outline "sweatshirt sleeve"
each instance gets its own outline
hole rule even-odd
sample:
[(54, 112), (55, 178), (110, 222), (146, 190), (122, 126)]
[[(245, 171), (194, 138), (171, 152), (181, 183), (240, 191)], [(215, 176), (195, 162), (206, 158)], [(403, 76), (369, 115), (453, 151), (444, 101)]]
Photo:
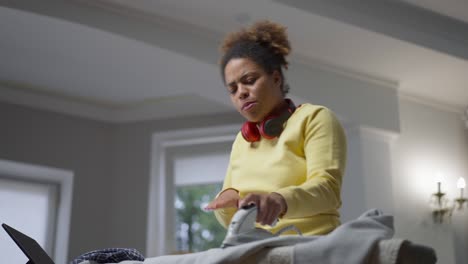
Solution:
[[(221, 225), (226, 228), (228, 227), (233, 216), (237, 210), (238, 209), (234, 207), (230, 207), (228, 208), (224, 208), (218, 209), (214, 211), (214, 214), (216, 218)], [(232, 165), (231, 161), (234, 154), (235, 156), (235, 141), (232, 148), (230, 157), (230, 161), (228, 165), (222, 189), (216, 196), (217, 197), (223, 192), (229, 189), (233, 189), (237, 191), (239, 191), (232, 187), (231, 174), (232, 169)]]
[(341, 192), (342, 177), (344, 173), (346, 162), (346, 140), (344, 131), (341, 125), (333, 113), (325, 107), (320, 109), (308, 116), (303, 126), (304, 140), (304, 152), (307, 168), (307, 173), (305, 181), (299, 185), (289, 186), (276, 191), (284, 197), (287, 204), (287, 211), (283, 218), (293, 218), (311, 216), (315, 215), (339, 208), (341, 204), (340, 192)]

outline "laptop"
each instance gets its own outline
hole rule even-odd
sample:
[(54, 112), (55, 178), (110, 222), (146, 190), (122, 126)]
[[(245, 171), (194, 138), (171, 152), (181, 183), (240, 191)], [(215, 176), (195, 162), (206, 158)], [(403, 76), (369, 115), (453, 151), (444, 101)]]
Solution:
[(2, 224), (2, 226), (9, 235), (14, 241), (17, 245), (27, 257), (30, 260), (25, 264), (55, 264), (54, 262), (48, 255), (40, 245), (32, 238), (11, 227), (6, 224)]

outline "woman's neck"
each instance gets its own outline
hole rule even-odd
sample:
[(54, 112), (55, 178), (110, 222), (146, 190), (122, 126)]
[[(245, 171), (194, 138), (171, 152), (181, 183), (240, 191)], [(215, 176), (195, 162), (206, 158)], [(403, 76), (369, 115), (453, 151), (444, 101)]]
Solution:
[(282, 112), (282, 111), (288, 107), (288, 104), (285, 98), (282, 98), (276, 105), (273, 109), (269, 114), (270, 115)]

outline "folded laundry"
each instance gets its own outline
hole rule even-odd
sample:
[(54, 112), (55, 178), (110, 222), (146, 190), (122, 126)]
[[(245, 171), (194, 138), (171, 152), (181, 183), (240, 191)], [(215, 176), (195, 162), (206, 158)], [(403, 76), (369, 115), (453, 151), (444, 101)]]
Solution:
[(120, 263), (118, 262), (129, 260), (144, 261), (144, 256), (139, 252), (135, 249), (125, 248), (106, 248), (108, 249), (97, 250), (91, 251), (81, 255), (73, 260), (70, 264), (78, 264), (82, 262), (89, 261), (93, 261), (97, 263)]

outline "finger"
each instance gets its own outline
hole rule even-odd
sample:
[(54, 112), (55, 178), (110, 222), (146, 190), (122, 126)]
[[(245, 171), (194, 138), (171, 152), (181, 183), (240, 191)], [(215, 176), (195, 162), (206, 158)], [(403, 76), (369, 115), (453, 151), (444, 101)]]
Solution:
[(271, 207), (266, 196), (264, 195), (263, 194), (260, 198), (258, 211), (257, 218), (257, 222), (261, 223), (263, 225), (267, 224), (269, 211), (271, 210)]
[(263, 225), (268, 225), (270, 220), (269, 219), (271, 218), (270, 213), (271, 215), (272, 208), (270, 204), (265, 203), (263, 207), (262, 208), (262, 213), (260, 223)]
[(262, 210), (262, 214), (260, 216), (260, 220), (263, 225), (272, 225), (272, 224), (277, 218), (279, 214), (281, 209), (279, 208), (281, 207), (277, 201), (272, 197), (270, 195), (266, 195), (263, 200)]
[(277, 217), (279, 214), (279, 209), (275, 207), (272, 207), (269, 211), (268, 209), (268, 213), (265, 220), (265, 224), (270, 225), (270, 226), (274, 223), (277, 218)]
[(209, 203), (206, 207), (207, 209), (216, 210), (214, 209), (219, 209), (225, 207), (228, 203), (228, 201), (224, 199), (217, 197), (219, 198), (217, 198)]
[(214, 210), (218, 208), (217, 205), (217, 204), (216, 200), (211, 202), (203, 209), (208, 210)]
[(258, 195), (254, 194), (248, 194), (248, 195), (243, 198), (245, 199), (240, 200), (238, 206), (240, 208), (247, 206), (251, 204), (255, 204), (258, 208)]

